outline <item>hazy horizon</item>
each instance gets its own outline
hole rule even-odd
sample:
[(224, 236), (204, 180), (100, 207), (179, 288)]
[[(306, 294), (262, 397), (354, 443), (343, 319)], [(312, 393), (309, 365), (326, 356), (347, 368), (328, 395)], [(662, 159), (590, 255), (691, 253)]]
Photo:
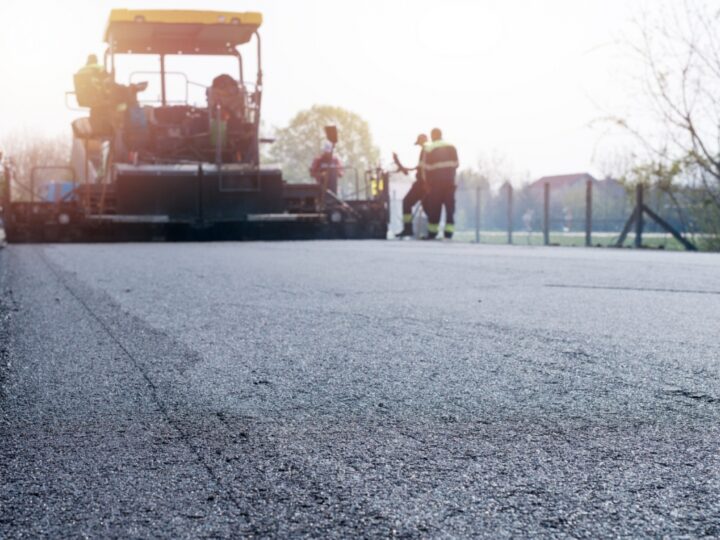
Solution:
[[(340, 106), (356, 112), (368, 121), (385, 164), (395, 149), (406, 162), (415, 158), (414, 140), (417, 133), (438, 125), (458, 148), (462, 167), (476, 166), (478, 159), (503, 155), (515, 183), (545, 175), (585, 172), (602, 175), (602, 162), (621, 144), (604, 138), (602, 129), (590, 125), (607, 114), (623, 115), (633, 108), (631, 88), (626, 85), (634, 69), (620, 45), (621, 36), (632, 30), (631, 20), (641, 3), (591, 0), (581, 3), (568, 0), (488, 2), (451, 1), (440, 4), (423, 1), (349, 3), (318, 0), (304, 2), (260, 1), (233, 2), (227, 1), (204, 2), (176, 0), (110, 2), (105, 0), (59, 4), (5, 0), (0, 6), (4, 30), (0, 35), (0, 51), (7, 71), (0, 108), (0, 138), (16, 131), (47, 134), (70, 133), (69, 121), (82, 114), (65, 109), (64, 92), (72, 89), (72, 74), (83, 64), (88, 53), (103, 53), (102, 35), (110, 8), (210, 9), (263, 12), (264, 121), (267, 127), (283, 127), (295, 113), (319, 103)], [(201, 69), (200, 78), (210, 79), (216, 73)]]

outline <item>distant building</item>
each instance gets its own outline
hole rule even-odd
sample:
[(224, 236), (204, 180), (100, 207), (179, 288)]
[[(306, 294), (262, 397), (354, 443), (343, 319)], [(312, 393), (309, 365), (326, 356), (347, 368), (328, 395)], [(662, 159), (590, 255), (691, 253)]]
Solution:
[(626, 197), (626, 188), (621, 182), (612, 178), (608, 177), (602, 180), (594, 180), (594, 186), (597, 191), (611, 197)]
[(549, 183), (551, 191), (561, 190), (565, 190), (580, 184), (584, 185), (590, 179), (594, 184), (598, 182), (593, 176), (588, 173), (577, 173), (575, 174), (558, 175), (550, 176), (545, 176), (533, 182), (529, 186), (530, 189), (543, 189), (544, 183)]
[(588, 181), (592, 182), (593, 200), (593, 215), (594, 227), (598, 230), (614, 231), (620, 229), (627, 218), (631, 203), (624, 185), (616, 179), (610, 178), (599, 180), (588, 173), (577, 173), (575, 174), (545, 176), (529, 184), (528, 188), (531, 204), (537, 209), (542, 209), (544, 188), (546, 182), (550, 187), (550, 213), (557, 226), (562, 223), (562, 230), (568, 231), (577, 226), (577, 218), (573, 226), (573, 216), (582, 216), (585, 212), (585, 187)]
[(573, 188), (584, 186), (588, 180), (592, 181), (594, 190), (611, 195), (620, 196), (624, 196), (625, 192), (625, 187), (617, 180), (609, 177), (602, 180), (598, 180), (588, 173), (576, 173), (573, 174), (545, 176), (531, 183), (528, 187), (531, 190), (542, 190), (545, 183), (550, 185), (551, 192), (557, 194)]

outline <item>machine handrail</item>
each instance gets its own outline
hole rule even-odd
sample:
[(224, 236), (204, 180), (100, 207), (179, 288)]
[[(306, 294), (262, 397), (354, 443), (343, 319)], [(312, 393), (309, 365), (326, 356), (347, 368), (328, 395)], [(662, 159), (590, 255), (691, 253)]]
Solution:
[[(69, 96), (75, 96), (78, 94), (74, 91), (66, 91), (64, 99), (65, 101), (65, 105), (67, 109), (76, 112), (84, 112), (89, 109), (86, 107), (74, 106), (70, 104), (68, 100)], [(77, 102), (77, 97), (76, 100)]]
[(75, 170), (73, 167), (66, 165), (46, 165), (42, 166), (35, 166), (30, 169), (30, 188), (31, 202), (35, 202), (35, 197), (37, 196), (36, 181), (36, 171), (47, 170), (70, 171), (71, 175), (70, 180), (73, 185), (73, 192), (77, 186), (77, 179)]
[[(165, 75), (174, 75), (182, 77), (185, 82), (185, 96), (184, 100), (165, 101), (168, 103), (187, 104), (189, 97), (188, 87), (190, 82), (186, 73), (179, 71), (166, 71)], [(140, 70), (131, 72), (128, 79), (131, 84), (135, 82), (135, 76), (145, 76), (149, 75), (158, 76), (162, 76), (161, 71), (145, 70)], [(162, 103), (162, 99), (144, 99), (142, 100), (138, 100), (138, 103), (145, 104), (158, 103)]]
[(13, 186), (17, 186), (31, 196), (31, 202), (33, 202), (35, 194), (30, 186), (18, 180), (16, 173), (16, 168), (13, 163), (3, 162), (0, 166), (3, 170), (5, 185), (7, 189), (7, 193), (4, 194), (5, 202), (12, 203), (13, 201), (12, 196)]
[[(175, 105), (190, 105), (189, 100), (189, 87), (194, 86), (206, 90), (211, 86), (190, 80), (186, 73), (179, 71), (167, 71), (165, 75), (177, 75), (182, 77), (185, 82), (185, 95), (184, 99), (172, 100), (167, 100), (165, 103)], [(254, 94), (258, 86), (256, 83), (239, 83), (237, 87), (248, 95)], [(145, 75), (160, 75), (160, 71), (145, 70), (141, 71), (133, 71), (128, 78), (130, 83), (135, 82), (136, 76)], [(147, 105), (163, 103), (161, 99), (142, 99), (137, 102)], [(249, 109), (256, 110), (258, 107), (251, 99), (246, 105)], [(75, 94), (73, 91), (66, 94)]]

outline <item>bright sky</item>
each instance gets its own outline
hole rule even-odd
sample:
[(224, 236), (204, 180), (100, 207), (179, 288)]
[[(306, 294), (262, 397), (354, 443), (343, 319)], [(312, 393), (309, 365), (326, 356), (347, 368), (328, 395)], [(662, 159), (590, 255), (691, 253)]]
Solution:
[[(463, 167), (474, 165), (485, 155), (504, 155), (519, 181), (544, 175), (584, 171), (599, 173), (598, 165), (614, 145), (589, 123), (609, 113), (624, 115), (631, 106), (632, 89), (624, 84), (634, 68), (623, 56), (618, 42), (636, 14), (639, 0), (372, 0), (350, 2), (345, 0), (145, 0), (102, 0), (66, 1), (0, 0), (0, 55), (4, 72), (0, 104), (0, 136), (18, 130), (51, 134), (69, 132), (69, 121), (79, 114), (65, 109), (64, 92), (72, 89), (72, 74), (83, 64), (88, 53), (105, 51), (100, 39), (111, 8), (208, 9), (263, 12), (264, 120), (270, 126), (283, 126), (299, 110), (315, 104), (333, 104), (353, 110), (368, 120), (386, 162), (394, 149), (410, 163), (416, 154), (412, 144), (417, 134), (438, 125), (458, 148)], [(207, 83), (217, 72), (194, 64), (191, 78)]]

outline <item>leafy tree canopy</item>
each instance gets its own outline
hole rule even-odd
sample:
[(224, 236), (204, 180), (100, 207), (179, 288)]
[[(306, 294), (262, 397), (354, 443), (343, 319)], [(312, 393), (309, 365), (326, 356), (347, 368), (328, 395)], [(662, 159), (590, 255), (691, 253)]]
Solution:
[(284, 178), (291, 182), (309, 181), (309, 169), (313, 159), (320, 151), (321, 145), (325, 139), (324, 126), (337, 125), (339, 141), (335, 150), (346, 168), (355, 168), (361, 176), (365, 170), (376, 165), (379, 159), (380, 152), (373, 142), (368, 123), (360, 116), (343, 108), (325, 105), (315, 105), (309, 109), (298, 112), (286, 127), (277, 129), (275, 136), (276, 140), (269, 151), (269, 159), (282, 165)]

